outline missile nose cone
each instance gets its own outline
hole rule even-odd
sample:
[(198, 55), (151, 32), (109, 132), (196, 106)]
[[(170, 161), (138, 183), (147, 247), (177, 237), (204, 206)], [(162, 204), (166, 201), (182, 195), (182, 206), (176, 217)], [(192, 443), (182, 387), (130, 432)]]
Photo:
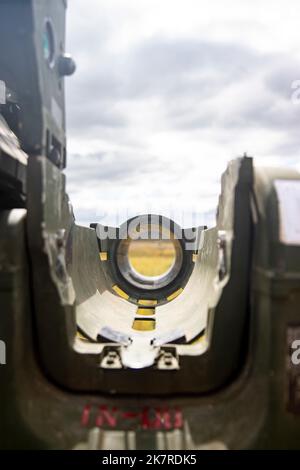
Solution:
[(68, 54), (64, 54), (59, 57), (58, 62), (58, 70), (59, 74), (62, 78), (64, 76), (68, 76), (73, 75), (76, 69), (76, 64), (72, 57)]

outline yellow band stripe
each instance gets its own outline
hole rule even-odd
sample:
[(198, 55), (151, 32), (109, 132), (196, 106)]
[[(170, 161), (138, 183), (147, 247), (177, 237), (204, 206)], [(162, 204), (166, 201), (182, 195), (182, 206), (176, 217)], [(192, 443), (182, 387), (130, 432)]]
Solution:
[(146, 319), (148, 320), (136, 318), (133, 323), (132, 328), (137, 331), (151, 331), (155, 330), (155, 326), (156, 324), (155, 319)]
[(118, 285), (114, 285), (112, 288), (118, 296), (126, 300), (128, 300), (129, 299), (129, 295), (121, 289)]
[(157, 300), (143, 299), (139, 299), (138, 302), (138, 304), (143, 306), (147, 306), (152, 307), (150, 306), (155, 306), (159, 303), (158, 302)]
[(140, 308), (140, 306), (137, 310), (137, 315), (149, 316), (154, 315), (155, 315), (155, 308)]
[(174, 299), (180, 295), (183, 291), (183, 288), (179, 288), (178, 290), (174, 292), (170, 295), (167, 297), (167, 301), (170, 301)]

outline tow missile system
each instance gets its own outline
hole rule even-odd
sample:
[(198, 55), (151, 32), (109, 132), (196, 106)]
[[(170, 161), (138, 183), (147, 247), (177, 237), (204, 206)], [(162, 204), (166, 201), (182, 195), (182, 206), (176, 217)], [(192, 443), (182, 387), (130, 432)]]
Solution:
[[(0, 0), (0, 7), (0, 423), (0, 449), (226, 449), (299, 448), (300, 438), (300, 174), (292, 169), (256, 167), (252, 158), (245, 156), (230, 162), (223, 176), (215, 226), (183, 228), (159, 214), (138, 215), (119, 227), (105, 227), (92, 220), (89, 228), (77, 225), (65, 187), (66, 144), (65, 127), (64, 77), (75, 71), (75, 63), (65, 52), (65, 0)], [(151, 267), (139, 264), (143, 252), (152, 260)], [(154, 260), (158, 253), (164, 253), (164, 266), (160, 268)]]

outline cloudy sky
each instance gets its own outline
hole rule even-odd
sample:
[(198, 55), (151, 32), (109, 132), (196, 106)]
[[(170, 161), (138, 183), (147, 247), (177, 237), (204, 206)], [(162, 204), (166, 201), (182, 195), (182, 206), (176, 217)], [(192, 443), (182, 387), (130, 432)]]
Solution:
[(300, 170), (300, 100), (291, 99), (293, 88), (300, 79), (300, 39), (299, 30), (300, 4), (299, 0), (132, 0), (70, 0), (68, 11), (68, 49), (77, 61), (77, 73), (67, 81), (68, 160), (67, 178), (69, 191), (78, 222), (87, 224), (91, 221), (114, 223), (116, 213), (122, 219), (136, 213), (151, 212), (171, 215), (180, 223), (188, 225), (191, 214), (195, 213), (196, 223), (211, 223), (211, 215), (216, 207), (220, 177), (228, 161), (246, 152), (260, 164), (293, 166)]

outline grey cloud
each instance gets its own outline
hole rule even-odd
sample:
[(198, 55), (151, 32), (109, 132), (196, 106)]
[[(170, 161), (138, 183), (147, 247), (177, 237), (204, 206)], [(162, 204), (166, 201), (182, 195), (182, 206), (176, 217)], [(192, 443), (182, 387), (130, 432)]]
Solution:
[[(86, 50), (86, 54), (89, 60), (82, 71), (79, 64), (78, 80), (75, 76), (68, 84), (67, 102), (68, 118), (68, 128), (71, 133), (101, 131), (105, 129), (124, 128), (128, 125), (128, 119), (122, 110), (122, 103), (126, 100), (142, 100), (154, 96), (159, 97), (164, 103), (167, 118), (174, 101), (188, 97), (199, 100), (218, 94), (229, 81), (237, 80), (239, 76), (245, 74), (246, 67), (258, 60), (253, 52), (231, 45), (213, 44), (191, 40), (167, 41), (162, 38), (155, 38), (141, 44), (125, 56), (110, 54), (105, 50), (100, 51), (97, 57)], [(205, 125), (207, 117), (204, 112), (203, 123), (199, 122), (199, 116), (194, 123), (187, 117), (186, 122), (177, 124), (184, 128)], [(189, 116), (183, 111), (173, 109), (170, 124), (176, 127), (177, 116)], [(192, 76), (196, 73), (197, 77)]]
[(100, 152), (100, 153), (85, 155), (74, 154), (69, 156), (68, 163), (68, 169), (67, 173), (70, 191), (74, 191), (82, 189), (82, 186), (96, 186), (107, 183), (108, 184), (117, 182), (129, 183), (137, 178), (146, 178), (147, 175), (155, 171), (162, 171), (162, 164), (152, 156), (144, 155), (133, 156), (122, 152)]
[[(300, 107), (293, 104), (291, 99), (292, 93), (291, 83), (297, 76), (297, 69), (300, 73), (300, 63), (294, 63), (282, 58), (282, 65), (278, 69), (279, 56), (270, 55), (265, 61), (258, 61), (255, 68), (249, 72), (249, 80), (245, 77), (241, 77), (241, 81), (237, 80), (236, 84), (242, 85), (246, 99), (237, 99), (227, 104), (227, 109), (222, 107), (222, 91), (227, 89), (221, 79), (222, 86), (216, 91), (215, 96), (220, 95), (221, 101), (211, 101), (208, 96), (198, 100), (196, 93), (194, 104), (184, 102), (184, 106), (176, 104), (170, 105), (167, 113), (168, 119), (172, 126), (179, 130), (193, 130), (213, 127), (220, 129), (234, 130), (260, 128), (280, 130), (290, 132), (294, 130), (299, 132), (300, 116)], [(260, 74), (262, 87), (258, 91), (250, 79)]]
[[(154, 38), (142, 44), (136, 51), (131, 59), (131, 76), (135, 78), (130, 87), (132, 93), (137, 92), (141, 94), (154, 93), (162, 94), (168, 92), (198, 91), (198, 95), (207, 96), (227, 82), (237, 81), (255, 66), (265, 59), (249, 49), (229, 43), (211, 42), (202, 40), (188, 39), (167, 40), (163, 38)], [(190, 73), (200, 73), (195, 81), (190, 80)]]
[(291, 132), (294, 128), (299, 129), (300, 109), (293, 105), (291, 101), (287, 99), (283, 103), (278, 101), (276, 97), (268, 96), (266, 95), (241, 106), (235, 106), (234, 113), (232, 111), (218, 123), (225, 128), (242, 128), (246, 129), (257, 128), (274, 129)]
[(292, 88), (292, 83), (296, 80), (300, 80), (300, 64), (298, 61), (293, 62), (289, 60), (282, 58), (279, 64), (277, 62), (267, 75), (265, 80), (267, 87), (271, 90), (277, 95), (290, 100), (293, 91)]
[(90, 98), (85, 101), (75, 101), (68, 106), (68, 127), (71, 132), (80, 132), (82, 136), (87, 132), (90, 134), (107, 129), (122, 128), (126, 127), (127, 120), (123, 113), (113, 108), (112, 104), (99, 100), (95, 100), (92, 95)]
[[(283, 163), (289, 166), (300, 166), (300, 134), (299, 129), (286, 134), (286, 135), (279, 144), (274, 145), (272, 149), (271, 148), (271, 153), (275, 154), (282, 157)], [(299, 111), (300, 114), (300, 108)]]
[[(91, 54), (89, 62), (81, 73), (74, 88), (83, 100), (88, 97), (98, 100), (123, 99), (146, 97), (150, 95), (161, 96), (179, 93), (195, 93), (199, 95), (209, 96), (227, 82), (234, 82), (247, 75), (253, 68), (266, 61), (265, 57), (256, 53), (250, 49), (229, 43), (201, 41), (193, 39), (184, 39), (170, 40), (156, 37), (143, 42), (125, 54), (123, 52), (118, 54), (103, 50), (96, 57)], [(198, 73), (197, 80), (193, 80), (192, 73)], [(85, 52), (89, 55), (89, 49)]]
[[(184, 130), (210, 127), (212, 125), (228, 128), (250, 127), (263, 125), (272, 128), (295, 126), (298, 121), (297, 112), (289, 103), (291, 80), (297, 78), (296, 72), (300, 67), (283, 57), (272, 54), (262, 54), (245, 47), (234, 44), (191, 39), (176, 39), (172, 40), (161, 37), (154, 37), (142, 43), (125, 54), (112, 53), (104, 48), (96, 57), (87, 50), (89, 60), (79, 77), (70, 83), (68, 96), (72, 96), (68, 103), (68, 118), (70, 132), (85, 131), (86, 127), (91, 131), (96, 130), (120, 128), (126, 129), (129, 124), (122, 108), (123, 101), (137, 100), (141, 101), (151, 97), (159, 97), (164, 106), (166, 119), (170, 127)], [(245, 92), (253, 95), (253, 99), (246, 105), (233, 102), (224, 117), (219, 112), (218, 105), (211, 106), (211, 98), (219, 97), (226, 88), (245, 82)], [(256, 96), (256, 89), (246, 88), (249, 79), (258, 73), (262, 73), (266, 92), (264, 96)], [(285, 107), (278, 109), (276, 101), (268, 92), (284, 98), (287, 102)]]

